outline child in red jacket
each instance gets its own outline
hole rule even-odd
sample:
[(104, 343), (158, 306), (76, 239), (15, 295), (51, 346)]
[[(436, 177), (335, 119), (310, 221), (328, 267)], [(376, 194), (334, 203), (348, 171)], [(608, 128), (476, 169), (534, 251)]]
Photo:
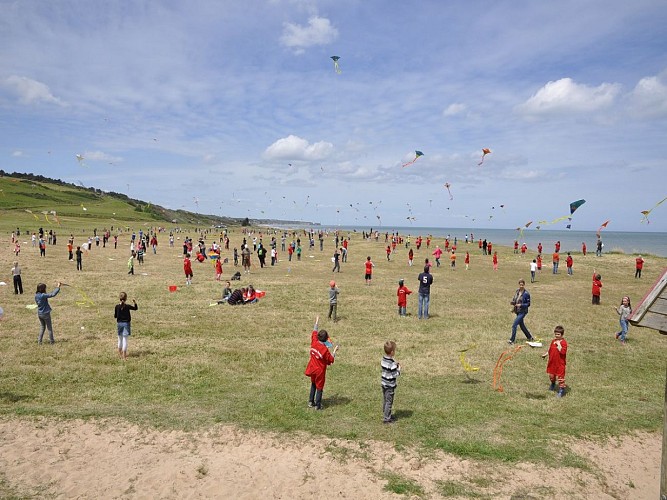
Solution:
[(404, 280), (400, 279), (398, 283), (397, 298), (398, 296), (398, 308), (399, 316), (406, 316), (407, 299), (407, 295), (411, 294), (413, 292), (407, 288), (404, 284)]
[(318, 331), (319, 315), (315, 322), (314, 328), (311, 335), (310, 359), (304, 374), (311, 378), (311, 386), (308, 407), (322, 410), (322, 395), (325, 382), (327, 366), (333, 364), (338, 347), (334, 347), (333, 353), (330, 352), (327, 344), (331, 345), (328, 334), (326, 330)]
[(555, 327), (554, 332), (554, 338), (551, 343), (547, 352), (541, 355), (543, 359), (548, 357), (548, 361), (546, 370), (549, 375), (551, 383), (550, 390), (555, 392), (556, 388), (556, 382), (558, 382), (558, 388), (557, 397), (564, 397), (566, 389), (565, 378), (566, 358), (568, 345), (566, 340), (563, 338), (564, 334), (564, 328), (560, 325)]
[(592, 305), (600, 305), (601, 287), (602, 289), (601, 275), (596, 273), (594, 269), (592, 284)]
[(186, 278), (186, 285), (190, 285), (192, 280), (193, 276), (192, 266), (189, 253), (186, 253), (186, 254), (183, 261), (183, 265), (184, 271)]

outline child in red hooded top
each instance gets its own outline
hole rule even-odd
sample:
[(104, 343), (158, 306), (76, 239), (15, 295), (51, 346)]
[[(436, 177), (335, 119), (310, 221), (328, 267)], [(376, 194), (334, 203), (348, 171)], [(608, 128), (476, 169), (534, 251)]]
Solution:
[(601, 275), (596, 273), (595, 269), (593, 273), (592, 286), (592, 305), (600, 305), (601, 287), (602, 289)]
[(407, 295), (411, 294), (413, 292), (407, 288), (404, 284), (404, 280), (400, 279), (398, 283), (399, 286), (397, 290), (398, 304), (398, 311), (400, 316), (406, 316), (407, 299)]
[(333, 364), (338, 347), (333, 348), (333, 353), (329, 351), (328, 344), (330, 347), (329, 337), (326, 330), (318, 331), (319, 315), (315, 322), (314, 328), (311, 335), (310, 359), (305, 371), (305, 375), (311, 377), (311, 386), (308, 407), (322, 410), (322, 395), (325, 382), (327, 366)]

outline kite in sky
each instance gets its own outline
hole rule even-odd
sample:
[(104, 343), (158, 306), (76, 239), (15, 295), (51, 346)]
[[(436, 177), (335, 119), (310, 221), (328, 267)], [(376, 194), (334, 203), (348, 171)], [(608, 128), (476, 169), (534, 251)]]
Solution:
[(337, 74), (341, 74), (342, 70), (341, 70), (338, 62), (340, 58), (339, 56), (331, 56), (332, 61), (333, 59), (334, 65), (334, 69)]
[(609, 219), (602, 224), (601, 225), (597, 231), (596, 234), (597, 237), (600, 238), (602, 229), (607, 227), (607, 226), (610, 221)]
[(424, 153), (418, 150), (416, 150), (415, 153), (415, 157), (413, 160), (403, 164), (402, 167), (405, 167), (414, 163), (419, 157), (424, 155)]
[(444, 185), (444, 186), (447, 190), (449, 194), (450, 198), (450, 200), (453, 200), (453, 196), (450, 190), (451, 184), (448, 182), (447, 181)]
[(84, 156), (80, 154), (76, 154), (76, 158), (80, 166), (86, 166)]
[(482, 165), (484, 161), (484, 159), (486, 155), (491, 153), (491, 150), (488, 148), (483, 148), (482, 151), (483, 154), (482, 155), (481, 160), (478, 164), (478, 166)]
[(580, 200), (575, 201), (571, 203), (570, 204), (570, 215), (574, 214), (575, 211), (582, 205), (587, 201), (583, 199)]
[(644, 216), (641, 221), (643, 224), (643, 222), (650, 223), (648, 216), (652, 211), (660, 205), (667, 200), (667, 196), (663, 199), (654, 206), (649, 210), (640, 211)]
[(529, 228), (533, 221), (529, 221), (523, 227), (519, 227), (515, 229), (518, 231), (519, 231), (519, 235), (518, 239), (521, 239), (523, 234), (524, 229)]

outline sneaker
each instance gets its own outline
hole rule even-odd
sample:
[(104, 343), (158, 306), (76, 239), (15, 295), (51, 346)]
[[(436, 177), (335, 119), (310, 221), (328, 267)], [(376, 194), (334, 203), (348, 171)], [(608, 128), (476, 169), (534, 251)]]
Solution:
[(514, 341), (510, 340), (508, 342), (509, 345), (514, 345), (515, 343)]
[(618, 339), (620, 338), (620, 332), (615, 334), (615, 338)]
[(393, 424), (397, 421), (396, 420), (392, 418), (393, 419), (387, 420), (383, 420), (383, 424)]
[(550, 384), (549, 391), (554, 391), (556, 390), (556, 386), (555, 382), (553, 382)]
[(561, 398), (565, 396), (565, 388), (560, 388), (556, 396), (559, 398)]
[(308, 408), (314, 408), (315, 406), (314, 402), (308, 402)]
[(325, 409), (324, 408), (321, 404), (321, 406), (317, 406), (316, 409), (317, 411), (321, 411)]

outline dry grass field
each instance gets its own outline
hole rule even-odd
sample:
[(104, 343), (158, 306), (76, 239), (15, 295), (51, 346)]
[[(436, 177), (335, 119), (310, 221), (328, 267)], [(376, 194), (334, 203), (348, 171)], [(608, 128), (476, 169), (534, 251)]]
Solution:
[[(58, 241), (42, 258), (22, 232), (20, 257), (25, 294), (14, 296), (10, 270), (15, 259), (9, 237), (14, 226), (38, 229), (27, 214), (20, 220), (5, 221), (0, 239), (1, 303), (5, 313), (0, 325), (0, 408), (4, 432), (28, 422), (77, 422), (95, 427), (102, 422), (126, 422), (148, 433), (206, 433), (222, 427), (247, 436), (272, 435), (274, 441), (298, 435), (325, 445), (327, 456), (337, 463), (356, 460), (371, 466), (374, 448), (381, 447), (429, 460), (442, 454), (493, 468), (528, 463), (542, 471), (564, 469), (585, 475), (613, 499), (640, 487), (627, 481), (614, 487), (588, 453), (566, 443), (592, 441), (604, 446), (607, 440), (639, 435), (654, 446), (662, 423), (666, 339), (655, 332), (632, 328), (625, 347), (614, 340), (619, 318), (612, 308), (627, 294), (636, 305), (665, 267), (667, 259), (648, 256), (642, 280), (634, 280), (634, 256), (621, 254), (574, 256), (574, 275), (553, 275), (548, 261), (534, 284), (529, 281), (529, 259), (501, 246), (499, 271), (493, 272), (490, 257), (481, 255), (476, 245), (459, 245), (456, 271), (451, 269), (447, 257), (433, 273), (430, 320), (417, 320), (417, 276), (434, 247), (415, 251), (415, 266), (409, 267), (403, 245), (386, 261), (384, 240), (365, 240), (356, 232), (341, 234), (350, 238), (349, 257), (332, 276), (333, 232), (325, 238), (324, 252), (304, 246), (300, 262), (280, 250), (278, 264), (261, 269), (254, 255), (252, 272), (233, 284), (237, 287), (252, 284), (267, 294), (258, 304), (240, 306), (216, 305), (225, 282), (216, 282), (212, 262), (194, 263), (194, 283), (185, 287), (182, 263), (182, 238), (197, 235), (194, 228), (175, 234), (175, 247), (169, 247), (168, 232), (160, 233), (157, 254), (148, 249), (143, 266), (135, 262), (135, 276), (127, 275), (130, 234), (125, 228), (149, 230), (149, 224), (67, 220), (57, 227)], [(369, 475), (389, 495), (481, 497), (516, 493), (509, 480), (484, 481), (481, 475), (461, 472), (461, 480), (410, 479), (408, 473), (385, 463)], [(340, 348), (336, 363), (328, 370), (323, 413), (306, 408), (309, 381), (304, 377), (312, 325), (316, 315)], [(503, 367), (500, 392), (493, 389), (493, 370), (500, 355), (506, 351), (513, 316), (509, 305), (519, 278), (526, 278), (533, 302), (525, 324), (545, 345), (543, 349), (524, 346)], [(384, 341), (393, 338), (402, 367), (394, 408), (397, 424), (382, 426), (379, 362)], [(549, 390), (543, 354), (556, 324), (564, 325), (569, 344), (566, 397), (558, 400)], [(56, 345), (36, 345), (39, 324), (34, 310), (28, 309), (39, 281), (52, 288), (57, 280), (68, 284), (51, 302)], [(139, 310), (133, 313), (128, 361), (118, 360), (113, 309), (122, 290), (138, 302)], [(110, 225), (123, 227), (117, 248), (97, 246), (84, 254), (81, 273), (67, 258), (67, 235), (73, 233), (76, 245)], [(5, 496), (40, 496), (32, 483), (23, 488), (8, 471), (0, 475)], [(541, 497), (558, 497), (577, 487), (574, 479), (567, 488), (549, 481), (539, 495), (539, 482), (521, 491)], [(335, 279), (340, 289), (337, 324), (327, 321), (329, 280)], [(231, 248), (241, 248), (242, 228), (231, 228), (224, 279), (242, 268), (234, 267)], [(396, 290), (400, 277), (414, 293), (408, 297), (408, 318), (397, 315)], [(591, 306), (591, 276), (595, 268), (603, 276), (602, 306)], [(375, 264), (371, 287), (364, 284), (364, 262), (370, 254)], [(253, 232), (268, 244), (273, 232), (256, 227)], [(217, 229), (206, 235), (208, 245), (220, 237)], [(97, 492), (103, 496), (120, 496), (122, 489)], [(469, 271), (463, 261), (466, 249), (472, 257)], [(479, 370), (465, 371), (466, 362)], [(82, 497), (95, 496), (84, 488)]]

